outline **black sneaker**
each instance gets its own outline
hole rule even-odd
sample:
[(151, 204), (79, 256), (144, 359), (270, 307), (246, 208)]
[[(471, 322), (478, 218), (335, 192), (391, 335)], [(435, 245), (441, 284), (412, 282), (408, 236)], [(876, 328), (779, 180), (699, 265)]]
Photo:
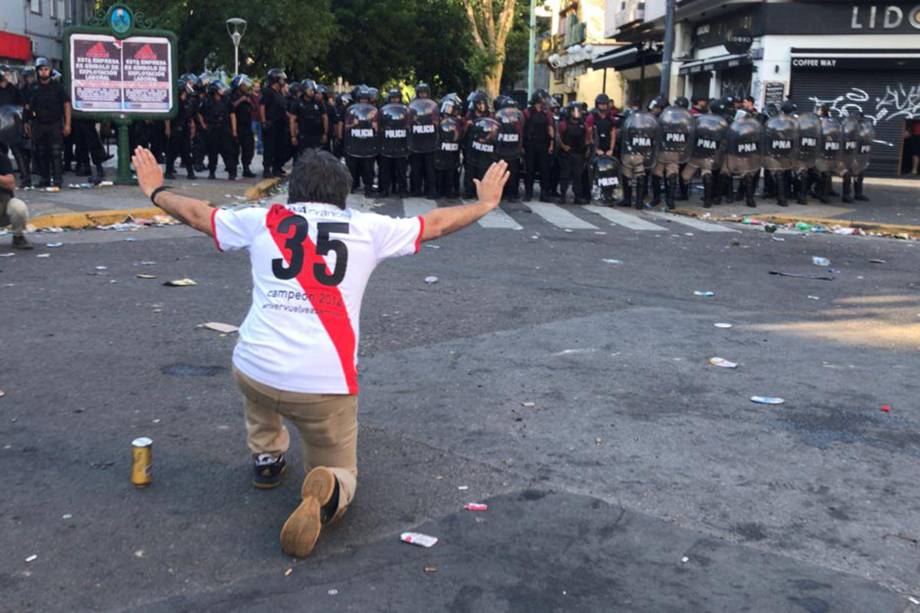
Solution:
[(286, 468), (286, 462), (283, 455), (275, 457), (270, 454), (258, 454), (253, 456), (253, 463), (254, 471), (253, 484), (256, 488), (265, 489), (269, 489), (274, 488), (280, 485), (282, 476)]
[(14, 235), (12, 241), (12, 247), (16, 249), (29, 250), (33, 249), (33, 245), (28, 241), (24, 235)]

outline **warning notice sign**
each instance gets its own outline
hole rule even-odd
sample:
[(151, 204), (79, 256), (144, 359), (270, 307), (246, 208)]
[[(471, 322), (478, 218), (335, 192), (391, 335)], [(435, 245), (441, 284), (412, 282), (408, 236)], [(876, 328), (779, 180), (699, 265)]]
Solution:
[(170, 62), (172, 50), (170, 40), (163, 37), (136, 36), (120, 40), (108, 35), (74, 33), (70, 39), (71, 98), (74, 110), (92, 112), (145, 113), (168, 113), (173, 103), (173, 77)]

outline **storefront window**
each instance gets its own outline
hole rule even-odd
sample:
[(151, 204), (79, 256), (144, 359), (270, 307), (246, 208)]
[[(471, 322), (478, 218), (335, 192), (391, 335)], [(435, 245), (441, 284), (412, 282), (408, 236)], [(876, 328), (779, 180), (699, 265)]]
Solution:
[(42, 14), (41, 4), (41, 0), (30, 0), (30, 11), (35, 14)]

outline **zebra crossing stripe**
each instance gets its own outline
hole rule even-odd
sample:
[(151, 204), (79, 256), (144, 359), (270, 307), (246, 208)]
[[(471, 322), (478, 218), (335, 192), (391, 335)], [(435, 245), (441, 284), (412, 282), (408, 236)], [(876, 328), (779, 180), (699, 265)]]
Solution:
[(545, 203), (528, 203), (527, 206), (535, 213), (551, 224), (564, 229), (581, 229), (596, 230), (597, 226), (583, 220), (566, 210), (557, 205)]
[(584, 207), (588, 210), (600, 216), (617, 225), (620, 225), (633, 230), (644, 231), (668, 231), (663, 227), (642, 219), (638, 216), (611, 208), (593, 205)]
[(495, 228), (506, 229), (521, 230), (522, 226), (515, 221), (512, 217), (499, 208), (491, 210), (486, 216), (477, 221), (479, 225), (485, 228)]
[(414, 197), (403, 199), (403, 205), (406, 217), (416, 217), (421, 216), (437, 207), (437, 203), (433, 200)]
[(673, 215), (661, 212), (647, 211), (647, 214), (660, 219), (665, 219), (705, 232), (717, 232), (740, 233), (740, 230), (713, 223), (706, 222), (690, 217), (679, 215)]
[(374, 202), (366, 198), (364, 195), (355, 193), (356, 194), (350, 194), (347, 199), (347, 206), (353, 209), (365, 212), (373, 211), (374, 206)]

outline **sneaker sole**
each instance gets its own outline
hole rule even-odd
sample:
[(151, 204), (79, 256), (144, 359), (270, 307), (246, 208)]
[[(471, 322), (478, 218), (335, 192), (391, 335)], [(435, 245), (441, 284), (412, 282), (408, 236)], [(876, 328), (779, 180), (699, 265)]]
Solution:
[(313, 498), (322, 506), (329, 502), (334, 492), (336, 480), (334, 473), (329, 469), (325, 467), (316, 467), (310, 471), (303, 483), (301, 490), (302, 499)]
[(320, 506), (315, 498), (305, 498), (284, 524), (280, 536), (282, 549), (288, 555), (300, 558), (305, 558), (312, 552), (321, 531)]
[(277, 481), (271, 483), (267, 483), (259, 482), (254, 479), (252, 482), (253, 486), (259, 489), (272, 489), (280, 486), (282, 481), (282, 477), (286, 471), (286, 464), (281, 470), (278, 477)]

